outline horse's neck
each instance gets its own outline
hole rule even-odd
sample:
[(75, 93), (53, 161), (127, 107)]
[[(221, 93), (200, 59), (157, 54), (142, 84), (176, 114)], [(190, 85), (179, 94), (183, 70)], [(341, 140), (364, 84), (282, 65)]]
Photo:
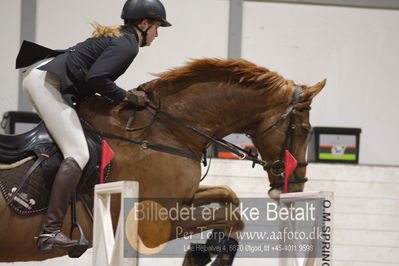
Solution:
[[(221, 138), (232, 133), (244, 133), (248, 127), (262, 118), (258, 115), (274, 107), (279, 102), (284, 102), (288, 99), (276, 99), (280, 97), (288, 98), (286, 94), (281, 92), (265, 94), (260, 91), (242, 88), (238, 88), (238, 85), (232, 85), (212, 83), (204, 83), (191, 86), (184, 90), (180, 91), (177, 95), (173, 94), (165, 97), (162, 102), (163, 106), (168, 113), (185, 122), (214, 138)], [(186, 130), (182, 130), (181, 126), (171, 123), (169, 125), (165, 124), (166, 127), (174, 127), (171, 131), (183, 138), (188, 142), (192, 142), (196, 149), (202, 148), (207, 142), (207, 140), (193, 137), (193, 133)]]

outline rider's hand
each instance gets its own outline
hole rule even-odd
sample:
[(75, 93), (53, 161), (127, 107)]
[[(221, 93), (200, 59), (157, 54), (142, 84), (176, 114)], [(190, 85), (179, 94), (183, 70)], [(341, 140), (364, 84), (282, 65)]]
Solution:
[(149, 102), (149, 100), (145, 92), (144, 91), (130, 90), (129, 90), (124, 100), (125, 101), (132, 103), (137, 106), (140, 107), (145, 107), (146, 102)]

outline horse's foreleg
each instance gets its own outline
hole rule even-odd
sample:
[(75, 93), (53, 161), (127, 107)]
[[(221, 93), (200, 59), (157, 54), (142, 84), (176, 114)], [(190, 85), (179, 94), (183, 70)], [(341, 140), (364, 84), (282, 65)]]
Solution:
[(194, 206), (200, 206), (216, 202), (222, 204), (228, 203), (232, 203), (235, 205), (239, 205), (239, 200), (237, 196), (233, 190), (227, 186), (199, 186), (199, 187), (195, 194), (193, 198), (193, 202)]
[[(172, 239), (181, 237), (188, 234), (196, 234), (211, 229), (224, 229), (230, 232), (243, 229), (243, 223), (240, 215), (236, 209), (239, 205), (239, 199), (233, 190), (226, 186), (200, 186), (192, 199), (191, 206), (197, 207), (193, 218), (186, 221), (178, 221), (176, 224), (175, 230), (172, 230), (173, 234)], [(212, 203), (220, 203), (221, 208), (200, 207)]]

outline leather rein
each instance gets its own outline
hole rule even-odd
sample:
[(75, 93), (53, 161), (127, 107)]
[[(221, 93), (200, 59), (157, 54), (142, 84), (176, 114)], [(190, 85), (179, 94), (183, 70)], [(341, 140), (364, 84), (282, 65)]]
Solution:
[[(289, 109), (267, 128), (255, 135), (249, 135), (249, 137), (257, 137), (265, 134), (289, 117), (289, 122), (284, 143), (281, 149), (279, 160), (271, 163), (265, 161), (258, 158), (258, 154), (241, 148), (232, 143), (222, 139), (216, 139), (200, 131), (188, 124), (161, 110), (160, 107), (155, 106), (147, 102), (145, 107), (156, 111), (149, 123), (144, 126), (136, 128), (130, 128), (131, 124), (134, 122), (136, 110), (133, 113), (126, 125), (125, 130), (132, 132), (142, 130), (151, 126), (159, 117), (161, 115), (171, 120), (188, 129), (197, 135), (205, 139), (211, 143), (221, 147), (237, 156), (242, 160), (248, 160), (253, 162), (252, 167), (253, 167), (257, 164), (261, 165), (265, 171), (269, 170), (274, 175), (280, 177), (279, 182), (275, 184), (272, 183), (269, 185), (273, 188), (278, 188), (284, 185), (283, 175), (284, 171), (284, 152), (287, 148), (290, 152), (294, 145), (294, 137), (296, 117), (296, 110), (294, 106), (299, 102), (299, 97), (301, 93), (301, 88), (295, 84), (295, 90), (292, 103)], [(128, 138), (116, 135), (99, 130), (85, 127), (86, 130), (91, 131), (111, 139), (115, 139), (139, 145), (143, 148), (147, 148), (158, 151), (172, 154), (198, 161), (202, 158), (193, 153), (172, 147), (156, 143)], [(289, 181), (290, 184), (295, 183), (305, 183), (308, 179), (305, 177), (297, 177), (295, 173), (295, 178)], [(298, 162), (298, 167), (306, 167), (307, 162)], [(290, 141), (290, 147), (288, 147), (288, 142)], [(206, 161), (205, 159), (204, 164), (206, 167)]]

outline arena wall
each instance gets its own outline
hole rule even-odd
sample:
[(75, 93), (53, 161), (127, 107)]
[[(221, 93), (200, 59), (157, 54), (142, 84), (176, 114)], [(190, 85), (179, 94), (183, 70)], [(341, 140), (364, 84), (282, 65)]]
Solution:
[[(1, 80), (0, 97), (0, 120), (3, 113), (12, 110), (17, 110), (18, 98), (18, 71), (15, 70), (15, 59), (19, 49), (20, 41), (19, 43), (20, 31), (20, 1), (6, 0), (0, 2), (0, 34), (2, 41), (0, 52), (1, 63), (0, 64), (0, 76)], [(0, 127), (0, 133), (3, 131)]]
[(399, 46), (399, 32), (397, 28), (399, 21), (399, 10), (386, 10), (344, 7), (288, 4), (244, 1), (243, 39), (242, 57), (267, 67), (298, 83), (311, 85), (327, 77), (327, 86), (315, 99), (312, 105), (311, 120), (313, 126), (341, 127), (362, 128), (360, 143), (361, 148), (360, 163), (372, 164), (399, 165), (399, 160), (396, 154), (399, 147), (399, 142), (394, 141), (399, 124), (395, 123), (397, 111), (394, 103), (399, 96), (398, 86), (394, 85), (399, 71), (397, 47)]

